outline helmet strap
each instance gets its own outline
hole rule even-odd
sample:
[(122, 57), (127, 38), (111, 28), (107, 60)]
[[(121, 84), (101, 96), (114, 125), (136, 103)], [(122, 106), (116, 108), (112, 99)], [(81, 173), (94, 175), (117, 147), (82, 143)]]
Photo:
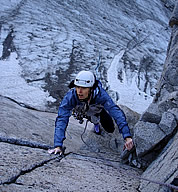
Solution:
[(93, 89), (94, 88), (90, 88), (90, 92), (88, 98), (88, 105), (90, 102), (92, 97)]

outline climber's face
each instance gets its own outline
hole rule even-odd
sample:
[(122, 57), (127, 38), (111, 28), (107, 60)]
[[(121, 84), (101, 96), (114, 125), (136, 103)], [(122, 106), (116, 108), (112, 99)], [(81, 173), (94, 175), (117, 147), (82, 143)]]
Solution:
[(80, 101), (81, 100), (85, 100), (89, 99), (90, 93), (90, 89), (92, 88), (82, 87), (76, 86), (77, 95)]

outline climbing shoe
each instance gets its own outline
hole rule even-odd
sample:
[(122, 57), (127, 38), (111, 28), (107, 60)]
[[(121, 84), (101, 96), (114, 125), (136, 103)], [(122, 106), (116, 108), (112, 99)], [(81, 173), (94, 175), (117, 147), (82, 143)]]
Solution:
[(99, 124), (95, 124), (94, 127), (94, 132), (99, 135), (101, 134), (100, 125)]

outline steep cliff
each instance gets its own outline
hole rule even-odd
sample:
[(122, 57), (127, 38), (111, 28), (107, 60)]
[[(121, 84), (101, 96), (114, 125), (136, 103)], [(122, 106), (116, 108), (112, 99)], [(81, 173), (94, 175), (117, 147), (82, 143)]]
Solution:
[[(164, 183), (173, 183), (178, 177), (178, 153), (177, 149), (178, 133), (177, 134), (178, 126), (177, 124), (178, 120), (178, 67), (178, 4), (178, 0), (176, 4), (171, 18), (169, 24), (172, 28), (171, 38), (169, 44), (167, 51), (167, 56), (165, 62), (164, 67), (156, 95), (153, 102), (142, 116), (134, 128), (135, 132), (135, 140), (137, 147), (137, 153), (145, 162), (153, 161), (153, 162), (147, 169), (142, 176), (151, 179), (156, 179)], [(153, 183), (145, 181), (141, 183), (140, 191), (166, 191), (168, 190), (165, 186), (154, 185)], [(152, 160), (159, 154), (159, 157), (154, 161)]]
[(84, 1), (34, 0), (19, 0), (6, 2), (1, 0), (0, 15), (0, 57), (1, 65), (0, 76), (2, 80), (0, 86), (0, 94), (11, 98), (25, 105), (41, 110), (56, 111), (58, 104), (67, 90), (67, 85), (81, 69), (89, 69), (93, 71), (102, 82), (104, 86), (118, 104), (125, 105), (131, 109), (141, 114), (149, 106), (156, 92), (156, 85), (157, 81), (160, 77), (166, 55), (166, 50), (171, 32), (168, 26), (168, 23), (173, 5), (174, 0), (164, 1), (156, 0), (132, 1), (128, 0), (116, 1), (106, 1), (96, 0)]
[[(178, 91), (177, 87), (178, 77), (178, 0), (174, 8), (174, 0), (148, 1), (104, 1), (97, 0), (93, 1), (23, 0), (1, 1), (0, 14), (0, 49), (1, 53), (0, 64), (0, 104), (1, 108), (0, 115), (0, 144), (1, 148), (0, 169), (0, 191), (31, 191), (40, 192), (52, 191), (56, 192), (61, 191), (148, 191), (162, 192), (171, 190), (171, 184), (175, 185), (178, 174), (177, 132), (178, 110)], [(89, 124), (85, 130), (85, 124), (80, 124), (71, 117), (67, 130), (65, 143), (66, 149), (64, 157), (49, 155), (47, 149), (53, 147), (53, 139), (56, 110), (59, 102), (67, 90), (67, 85), (78, 71), (86, 68), (94, 71), (98, 76), (109, 93), (125, 112), (134, 138), (137, 154), (144, 170), (131, 167), (122, 163), (120, 157), (123, 146), (123, 140), (117, 129), (113, 134), (108, 134), (103, 130), (101, 135), (93, 134), (93, 125)]]

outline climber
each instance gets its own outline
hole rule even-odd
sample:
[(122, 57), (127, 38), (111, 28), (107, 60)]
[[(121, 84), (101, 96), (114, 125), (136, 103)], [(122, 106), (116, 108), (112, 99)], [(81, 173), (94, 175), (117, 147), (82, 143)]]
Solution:
[(133, 145), (132, 136), (131, 138), (130, 130), (126, 121), (125, 115), (121, 109), (115, 104), (111, 98), (107, 93), (102, 87), (102, 85), (100, 81), (96, 79), (93, 73), (89, 71), (80, 71), (77, 75), (75, 79), (71, 82), (69, 86), (70, 90), (68, 92), (64, 97), (59, 107), (58, 114), (55, 124), (54, 143), (54, 149), (50, 152), (55, 154), (60, 153), (61, 155), (62, 151), (63, 142), (65, 139), (65, 133), (69, 120), (73, 110), (74, 117), (79, 120), (79, 124), (83, 122), (83, 118), (87, 118), (89, 120), (94, 124), (94, 130), (96, 134), (101, 134), (101, 125), (107, 132), (111, 133), (114, 132), (114, 124), (113, 120), (115, 121), (119, 129), (119, 132), (122, 133), (123, 137), (125, 141), (125, 147), (128, 151), (132, 149)]

